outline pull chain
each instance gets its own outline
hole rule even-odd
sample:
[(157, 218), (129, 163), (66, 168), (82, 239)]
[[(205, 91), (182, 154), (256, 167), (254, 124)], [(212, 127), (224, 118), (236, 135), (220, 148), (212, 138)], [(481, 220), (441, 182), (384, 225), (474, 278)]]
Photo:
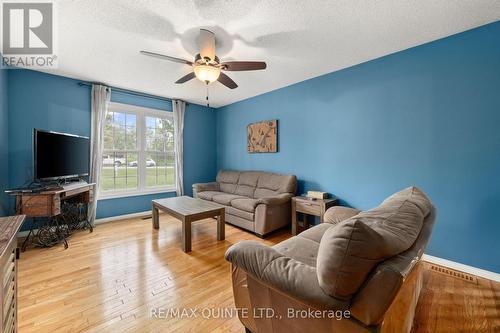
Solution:
[(207, 107), (211, 107), (209, 105), (209, 83), (210, 82), (206, 81), (206, 99)]

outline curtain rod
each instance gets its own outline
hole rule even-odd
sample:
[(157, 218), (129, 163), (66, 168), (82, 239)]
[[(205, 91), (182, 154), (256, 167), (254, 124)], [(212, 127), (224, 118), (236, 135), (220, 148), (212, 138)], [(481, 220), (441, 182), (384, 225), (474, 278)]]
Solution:
[[(125, 93), (138, 96), (143, 97), (162, 100), (170, 102), (173, 100), (170, 98), (163, 97), (136, 91), (121, 88), (109, 86), (101, 83), (96, 83), (94, 84), (99, 84), (104, 85), (112, 89), (112, 91), (122, 92)], [(78, 82), (78, 85), (83, 86), (87, 86), (91, 87), (93, 83), (85, 82)], [(186, 105), (188, 104), (186, 101)]]

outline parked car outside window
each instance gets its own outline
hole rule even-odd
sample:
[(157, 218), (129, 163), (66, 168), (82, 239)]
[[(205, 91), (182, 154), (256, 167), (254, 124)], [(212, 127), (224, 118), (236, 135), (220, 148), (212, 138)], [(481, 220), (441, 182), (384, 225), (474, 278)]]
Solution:
[[(153, 160), (148, 158), (146, 161), (146, 166), (148, 167), (152, 167), (156, 166), (156, 162)], [(138, 163), (138, 161), (133, 161), (129, 163), (129, 166), (132, 167), (137, 167)]]

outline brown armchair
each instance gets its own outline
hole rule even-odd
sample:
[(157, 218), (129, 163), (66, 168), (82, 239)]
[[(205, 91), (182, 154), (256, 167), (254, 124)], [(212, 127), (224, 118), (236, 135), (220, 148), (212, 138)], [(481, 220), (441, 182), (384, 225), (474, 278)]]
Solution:
[[(325, 212), (325, 223), (320, 224), (272, 247), (268, 247), (257, 242), (245, 241), (234, 245), (227, 250), (226, 259), (231, 262), (234, 298), (236, 307), (249, 310), (240, 314), (240, 320), (248, 330), (254, 333), (271, 332), (410, 332), (422, 279), (419, 261), (427, 244), (435, 218), (434, 208), (425, 194), (416, 188), (411, 187), (392, 195), (378, 207), (365, 212), (343, 207), (334, 207)], [(262, 309), (269, 309), (265, 316)]]

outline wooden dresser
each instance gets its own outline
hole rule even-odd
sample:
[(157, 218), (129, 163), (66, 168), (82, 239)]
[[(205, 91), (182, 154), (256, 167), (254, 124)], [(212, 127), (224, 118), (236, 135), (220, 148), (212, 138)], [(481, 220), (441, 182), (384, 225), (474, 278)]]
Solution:
[(1, 285), (0, 312), (1, 315), (0, 332), (7, 333), (17, 332), (17, 273), (18, 269), (17, 264), (17, 234), (25, 218), (24, 214), (18, 216), (6, 217), (0, 218), (0, 281)]

